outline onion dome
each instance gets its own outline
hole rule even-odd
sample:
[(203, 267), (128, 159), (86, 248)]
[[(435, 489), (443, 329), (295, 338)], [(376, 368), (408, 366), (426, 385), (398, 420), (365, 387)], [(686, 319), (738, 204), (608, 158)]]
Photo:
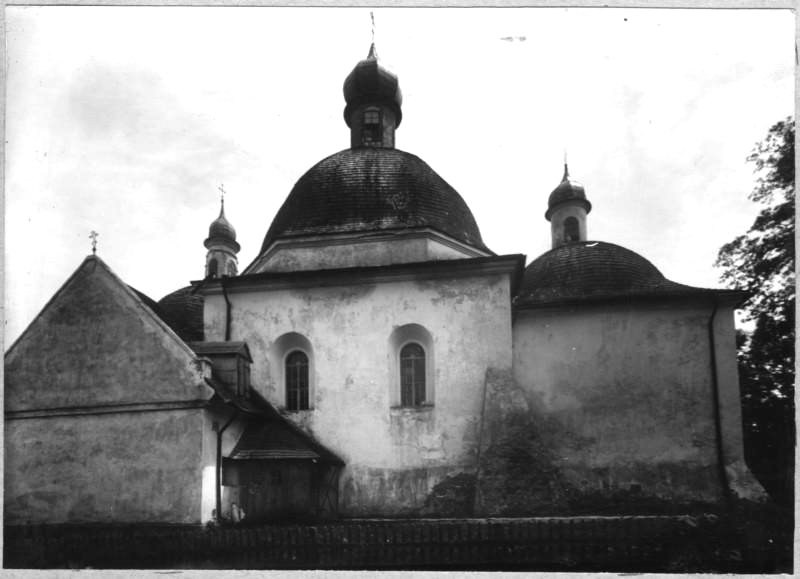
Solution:
[(570, 178), (567, 164), (565, 162), (564, 167), (564, 174), (561, 182), (551, 193), (548, 199), (548, 209), (545, 215), (546, 219), (550, 219), (556, 207), (566, 202), (576, 202), (582, 205), (588, 214), (591, 210), (591, 204), (586, 197), (584, 186), (578, 182)]
[(193, 293), (194, 286), (186, 286), (171, 293), (159, 300), (156, 312), (163, 321), (184, 341), (201, 341), (204, 337), (203, 320), (204, 298), (200, 293)]
[(670, 281), (649, 261), (635, 252), (614, 244), (595, 241), (583, 241), (559, 246), (545, 253), (527, 266), (514, 305), (520, 307), (528, 307), (616, 298), (661, 297), (703, 293), (719, 293), (720, 290), (697, 288)]
[(220, 213), (217, 219), (210, 224), (208, 237), (203, 244), (208, 248), (210, 243), (217, 242), (224, 242), (232, 246), (237, 253), (240, 247), (236, 240), (236, 233), (234, 228), (226, 218), (224, 212), (224, 199), (221, 203)]
[(349, 128), (351, 124), (351, 112), (359, 106), (368, 105), (382, 105), (387, 106), (394, 112), (395, 126), (399, 126), (402, 118), (402, 95), (397, 76), (379, 64), (374, 42), (370, 48), (367, 58), (359, 62), (345, 79), (343, 89), (344, 97), (347, 104), (343, 114)]
[(262, 254), (276, 239), (299, 236), (382, 231), (415, 228), (431, 228), (481, 250), (489, 251), (484, 244), (474, 217), (461, 196), (427, 164), (415, 155), (395, 149), (369, 148), (356, 148), (341, 151), (320, 161), (300, 178), (277, 213), (266, 235), (261, 250)]

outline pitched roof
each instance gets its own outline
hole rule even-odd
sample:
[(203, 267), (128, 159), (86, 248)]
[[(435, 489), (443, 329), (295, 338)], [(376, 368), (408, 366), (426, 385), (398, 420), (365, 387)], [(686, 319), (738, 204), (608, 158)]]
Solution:
[(17, 411), (47, 408), (185, 401), (200, 403), (210, 392), (205, 388), (202, 373), (192, 362), (198, 357), (153, 310), (151, 299), (127, 285), (96, 255), (89, 255), (48, 302), (5, 355), (6, 409)]
[(244, 357), (248, 362), (253, 362), (247, 343), (242, 341), (213, 341), (209, 342), (197, 341), (190, 341), (186, 343), (200, 356), (229, 355), (238, 355)]
[(236, 445), (230, 454), (229, 458), (234, 459), (311, 459), (318, 460), (322, 458), (303, 438), (279, 421), (270, 421), (266, 422), (252, 422), (248, 424)]
[(232, 388), (213, 378), (208, 380), (209, 385), (215, 390), (215, 397), (256, 418), (250, 422), (229, 456), (233, 459), (293, 459), (318, 460), (333, 464), (343, 465), (344, 463), (337, 455), (328, 449), (309, 434), (285, 418), (265, 399), (255, 389), (250, 388), (247, 397), (238, 395)]
[(8, 349), (6, 355), (8, 354), (51, 306), (79, 276), (86, 275), (87, 271), (94, 272), (98, 267), (139, 305), (149, 318), (156, 322), (161, 328), (168, 331), (174, 341), (180, 344), (182, 348), (190, 352), (188, 347), (169, 323), (164, 318), (164, 313), (157, 303), (145, 294), (123, 282), (109, 266), (96, 254), (87, 256), (44, 306), (31, 323)]

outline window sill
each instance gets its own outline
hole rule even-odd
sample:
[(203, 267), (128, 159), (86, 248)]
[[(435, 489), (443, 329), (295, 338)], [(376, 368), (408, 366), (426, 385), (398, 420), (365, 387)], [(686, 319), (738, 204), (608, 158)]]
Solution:
[(391, 412), (404, 412), (408, 413), (427, 412), (431, 411), (435, 408), (433, 403), (424, 403), (419, 406), (401, 406), (399, 405), (390, 407)]

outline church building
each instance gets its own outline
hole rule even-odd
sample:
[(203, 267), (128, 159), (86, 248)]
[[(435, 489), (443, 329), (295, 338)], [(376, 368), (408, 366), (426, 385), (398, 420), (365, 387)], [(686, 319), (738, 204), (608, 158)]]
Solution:
[(496, 255), (483, 241), (477, 221), (461, 196), (421, 158), (395, 147), (395, 135), (403, 119), (399, 79), (380, 64), (374, 45), (344, 81), (344, 121), (350, 132), (350, 147), (319, 161), (300, 177), (273, 219), (256, 259), (240, 268), (236, 233), (222, 208), (209, 228), (203, 277), (155, 302), (127, 285), (95, 254), (87, 257), (5, 356), (5, 514), (7, 522), (146, 522), (201, 523), (215, 519), (260, 521), (330, 517), (513, 516), (589, 514), (647, 514), (764, 495), (744, 463), (733, 312), (744, 296), (738, 291), (697, 288), (667, 280), (646, 258), (610, 242), (591, 240), (588, 230), (592, 202), (567, 167), (542, 209), (551, 229), (552, 248), (526, 265), (525, 255)]

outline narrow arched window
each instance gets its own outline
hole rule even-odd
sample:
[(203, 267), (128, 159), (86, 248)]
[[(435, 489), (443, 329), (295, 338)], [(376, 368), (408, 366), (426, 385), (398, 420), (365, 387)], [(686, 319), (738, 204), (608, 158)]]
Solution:
[(216, 258), (211, 258), (208, 263), (208, 274), (206, 275), (213, 277), (217, 277), (218, 273), (218, 263)]
[(286, 406), (288, 410), (305, 410), (309, 408), (309, 369), (308, 356), (303, 352), (298, 350), (291, 353), (287, 356), (285, 364), (286, 398)]
[(227, 275), (230, 276), (236, 276), (236, 264), (232, 261), (230, 261), (227, 266)]
[(579, 223), (576, 217), (570, 216), (565, 219), (563, 227), (564, 227), (564, 241), (569, 242), (578, 241), (580, 240)]
[(419, 344), (413, 343), (409, 343), (402, 348), (400, 352), (401, 405), (409, 407), (422, 405), (425, 401), (425, 385), (426, 375), (425, 364), (426, 362), (424, 349)]

